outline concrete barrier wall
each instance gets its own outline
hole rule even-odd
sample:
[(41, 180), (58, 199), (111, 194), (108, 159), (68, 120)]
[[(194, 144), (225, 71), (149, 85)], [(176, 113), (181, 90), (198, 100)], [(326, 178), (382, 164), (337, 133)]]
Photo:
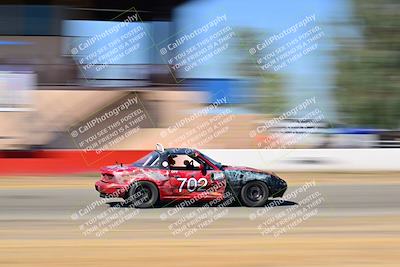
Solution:
[[(352, 171), (400, 171), (400, 149), (288, 149), (284, 150), (230, 149), (205, 149), (201, 152), (224, 164), (238, 166), (245, 166), (274, 171)], [(99, 155), (95, 151), (87, 152), (76, 150), (42, 150), (40, 151), (24, 151), (0, 152), (0, 175), (58, 174), (67, 174), (91, 172), (98, 172), (101, 166), (112, 165), (116, 162), (130, 164), (151, 151), (145, 150), (126, 150), (104, 151)]]
[(268, 169), (280, 171), (384, 171), (400, 171), (400, 149), (287, 149), (283, 150), (279, 149), (263, 150), (252, 149), (248, 150), (234, 150), (236, 149), (224, 150), (201, 150), (206, 154), (216, 160), (229, 165), (246, 166), (262, 169)]

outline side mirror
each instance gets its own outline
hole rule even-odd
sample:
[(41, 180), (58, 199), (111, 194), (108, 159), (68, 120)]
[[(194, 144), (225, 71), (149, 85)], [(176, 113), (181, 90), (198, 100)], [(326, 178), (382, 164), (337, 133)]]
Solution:
[(199, 167), (202, 174), (202, 175), (206, 175), (207, 171), (205, 165), (204, 164), (200, 164), (200, 166)]

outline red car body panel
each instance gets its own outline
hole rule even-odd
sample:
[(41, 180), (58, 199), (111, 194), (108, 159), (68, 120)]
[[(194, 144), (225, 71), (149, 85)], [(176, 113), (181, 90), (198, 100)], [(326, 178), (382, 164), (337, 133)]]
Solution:
[[(166, 200), (186, 200), (194, 198), (205, 200), (211, 200), (223, 196), (226, 184), (223, 178), (223, 172), (206, 159), (202, 158), (205, 161), (213, 168), (203, 175), (200, 170), (173, 170), (165, 169), (145, 168), (130, 166), (125, 166), (117, 165), (105, 167), (101, 169), (101, 179), (95, 183), (95, 188), (103, 195), (110, 197), (118, 197), (125, 198), (131, 184), (141, 181), (148, 181), (154, 183), (157, 187), (159, 191), (159, 198), (161, 201)], [(196, 184), (203, 184), (202, 191), (191, 191), (187, 184), (180, 189), (183, 182), (177, 179), (193, 179), (197, 180)], [(212, 178), (215, 173), (220, 173), (221, 178), (217, 181)]]

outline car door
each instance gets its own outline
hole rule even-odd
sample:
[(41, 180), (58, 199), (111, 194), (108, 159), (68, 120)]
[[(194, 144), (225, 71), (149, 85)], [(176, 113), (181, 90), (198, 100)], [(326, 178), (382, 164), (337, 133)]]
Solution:
[[(205, 174), (203, 174), (200, 168), (201, 162), (185, 154), (175, 154), (171, 155), (172, 159), (169, 160), (170, 166), (170, 183), (173, 188), (173, 194), (178, 197), (185, 197), (189, 198), (206, 191), (212, 186), (213, 182), (212, 178), (213, 174), (213, 171), (209, 171)], [(190, 164), (185, 164), (188, 160)]]

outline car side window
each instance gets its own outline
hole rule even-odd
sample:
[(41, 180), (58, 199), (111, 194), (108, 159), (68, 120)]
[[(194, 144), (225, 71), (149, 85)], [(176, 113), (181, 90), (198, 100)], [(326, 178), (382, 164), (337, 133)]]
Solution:
[(208, 170), (213, 170), (213, 168), (202, 159), (200, 158), (195, 158), (201, 163), (199, 164), (202, 164), (207, 167), (205, 168)]
[(200, 162), (197, 160), (185, 154), (173, 154), (169, 155), (168, 160), (169, 166), (171, 170), (200, 170)]

